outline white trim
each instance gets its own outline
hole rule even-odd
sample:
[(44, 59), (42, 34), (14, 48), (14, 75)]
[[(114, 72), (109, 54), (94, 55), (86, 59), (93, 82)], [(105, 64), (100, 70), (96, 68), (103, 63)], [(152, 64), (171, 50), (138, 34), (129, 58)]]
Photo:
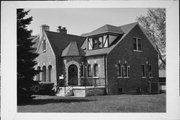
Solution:
[(132, 50), (135, 52), (144, 52), (141, 50)]
[(144, 28), (139, 25), (139, 24), (138, 22), (138, 26), (145, 36), (153, 47), (158, 54), (159, 54), (157, 50), (150, 39), (147, 34), (144, 30)]

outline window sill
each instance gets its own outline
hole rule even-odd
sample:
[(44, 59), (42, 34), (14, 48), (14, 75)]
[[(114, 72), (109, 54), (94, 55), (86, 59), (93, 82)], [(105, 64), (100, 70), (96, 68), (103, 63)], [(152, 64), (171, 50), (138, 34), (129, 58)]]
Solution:
[(128, 77), (116, 77), (119, 78), (130, 78)]
[(135, 52), (144, 52), (141, 50), (132, 50)]
[(124, 78), (122, 77), (118, 76), (120, 77), (116, 77), (119, 78)]
[(143, 78), (148, 78), (146, 77), (140, 77)]

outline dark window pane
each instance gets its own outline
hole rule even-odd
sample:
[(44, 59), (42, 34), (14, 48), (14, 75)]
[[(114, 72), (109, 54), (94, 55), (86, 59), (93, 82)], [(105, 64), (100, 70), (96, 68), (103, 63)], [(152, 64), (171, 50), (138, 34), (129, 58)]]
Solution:
[(133, 38), (133, 49), (136, 50), (137, 50), (136, 39), (137, 38)]
[(142, 48), (141, 39), (138, 39), (138, 50), (142, 50)]

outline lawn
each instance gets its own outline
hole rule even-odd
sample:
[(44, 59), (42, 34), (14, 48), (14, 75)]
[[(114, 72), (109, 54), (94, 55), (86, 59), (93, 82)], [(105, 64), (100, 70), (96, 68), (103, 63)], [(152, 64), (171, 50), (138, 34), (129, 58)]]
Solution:
[(160, 94), (156, 95), (116, 95), (98, 96), (94, 97), (94, 96), (84, 98), (74, 97), (68, 97), (48, 96), (38, 96), (34, 99), (32, 103), (21, 105), (20, 104), (17, 108), (18, 112), (165, 112), (166, 110), (166, 94)]

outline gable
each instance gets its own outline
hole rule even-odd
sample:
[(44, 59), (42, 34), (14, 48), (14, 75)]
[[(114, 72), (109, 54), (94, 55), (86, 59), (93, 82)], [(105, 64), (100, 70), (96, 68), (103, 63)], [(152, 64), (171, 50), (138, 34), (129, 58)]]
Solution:
[(75, 41), (77, 44), (77, 46), (81, 46), (86, 38), (84, 37), (74, 35), (68, 34), (63, 34), (55, 32), (47, 31), (45, 31), (47, 37), (56, 56), (60, 56), (61, 55), (63, 50), (68, 46), (70, 42)]
[[(157, 54), (157, 50), (154, 48), (154, 44), (153, 46), (150, 40), (149, 40), (140, 27), (139, 24), (136, 24), (128, 33), (121, 38), (110, 52), (110, 54), (113, 50), (114, 52), (114, 49), (120, 49), (117, 47), (120, 47), (124, 48), (123, 51), (131, 51), (135, 53), (135, 51), (133, 49), (133, 40), (134, 38), (138, 38), (141, 39), (142, 45), (142, 51), (138, 51), (144, 54), (146, 53), (149, 54)], [(151, 53), (147, 53), (149, 52), (151, 51)]]

